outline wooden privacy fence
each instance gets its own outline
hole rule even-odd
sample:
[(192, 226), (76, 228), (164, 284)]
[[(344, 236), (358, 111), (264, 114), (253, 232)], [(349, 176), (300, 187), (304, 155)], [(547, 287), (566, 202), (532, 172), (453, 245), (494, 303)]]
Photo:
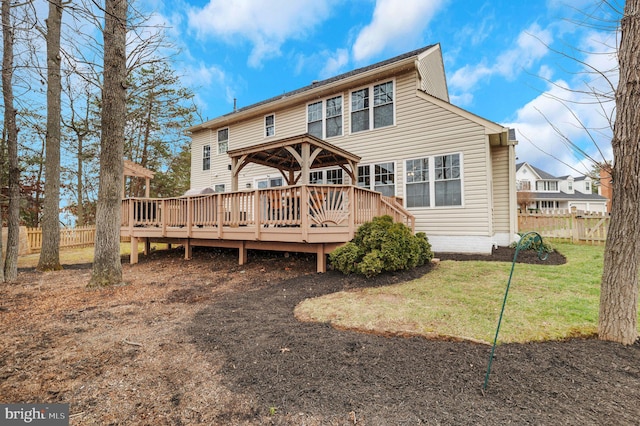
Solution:
[(518, 228), (519, 232), (535, 231), (544, 237), (553, 238), (569, 241), (574, 243), (605, 244), (610, 218), (609, 214), (562, 210), (551, 210), (534, 213), (518, 213)]
[[(95, 235), (95, 226), (85, 226), (87, 227), (65, 228), (60, 229), (60, 248), (85, 247), (94, 245)], [(27, 236), (29, 253), (35, 253), (40, 252), (42, 245), (42, 228), (27, 228)]]

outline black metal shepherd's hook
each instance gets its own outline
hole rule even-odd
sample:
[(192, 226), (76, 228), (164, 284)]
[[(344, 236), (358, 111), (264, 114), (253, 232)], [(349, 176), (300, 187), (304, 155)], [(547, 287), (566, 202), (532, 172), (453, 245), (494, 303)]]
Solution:
[(492, 362), (496, 346), (501, 323), (513, 274), (514, 269), (517, 257), (521, 249), (530, 249), (534, 244), (538, 243), (538, 258), (543, 261), (547, 259), (549, 253), (544, 251), (544, 247), (542, 237), (536, 232), (528, 232), (522, 236), (517, 245), (512, 264), (511, 270), (504, 297), (501, 311), (488, 364), (488, 366), (484, 381), (483, 390), (486, 390), (488, 383)]

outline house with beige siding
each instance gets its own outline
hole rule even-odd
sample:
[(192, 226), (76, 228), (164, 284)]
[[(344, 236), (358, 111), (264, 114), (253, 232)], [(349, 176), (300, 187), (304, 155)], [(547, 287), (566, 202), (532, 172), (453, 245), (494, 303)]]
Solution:
[(330, 78), (231, 112), (190, 128), (192, 140), (191, 193), (211, 191), (221, 193), (278, 187), (292, 184), (284, 171), (254, 163), (235, 170), (229, 152), (241, 155), (243, 149), (262, 144), (277, 146), (279, 141), (309, 135), (357, 156), (360, 160), (354, 173), (346, 173), (344, 167), (313, 168), (303, 180), (309, 184), (357, 185), (396, 199), (415, 219), (415, 231), (426, 232), (435, 252), (490, 253), (493, 246), (504, 246), (513, 242), (517, 231), (515, 173), (515, 141), (508, 129), (450, 103), (440, 44), (435, 44), (365, 67)]

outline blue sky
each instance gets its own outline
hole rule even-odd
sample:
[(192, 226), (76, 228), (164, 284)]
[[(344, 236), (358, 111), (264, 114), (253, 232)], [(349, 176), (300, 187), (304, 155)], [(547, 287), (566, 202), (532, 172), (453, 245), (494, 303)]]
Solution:
[[(490, 120), (517, 129), (519, 144), (516, 150), (518, 161), (526, 161), (556, 175), (585, 173), (592, 166), (583, 153), (578, 153), (555, 131), (554, 127), (596, 161), (612, 160), (608, 117), (612, 117), (613, 103), (594, 103), (594, 98), (574, 91), (606, 90), (610, 81), (615, 87), (617, 74), (611, 71), (606, 77), (582, 72), (590, 67), (607, 72), (615, 68), (616, 33), (601, 21), (617, 18), (612, 10), (593, 0), (541, 1), (413, 0), (274, 0), (267, 2), (256, 0), (145, 0), (142, 4), (155, 12), (154, 21), (166, 25), (168, 35), (181, 50), (177, 67), (184, 76), (183, 83), (194, 88), (205, 120), (230, 112), (235, 98), (239, 108), (306, 85), (315, 80), (326, 78), (434, 43), (441, 45), (452, 103)], [(598, 145), (586, 136), (582, 126), (598, 130), (590, 132)], [(567, 59), (566, 55), (578, 58), (582, 63)], [(586, 21), (594, 25), (579, 24)]]

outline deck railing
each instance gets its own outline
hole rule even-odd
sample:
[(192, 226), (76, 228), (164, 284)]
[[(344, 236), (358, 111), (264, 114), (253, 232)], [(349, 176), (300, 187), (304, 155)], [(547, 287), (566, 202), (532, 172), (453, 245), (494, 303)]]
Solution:
[(258, 226), (269, 227), (300, 227), (331, 226), (355, 228), (377, 216), (388, 214), (396, 221), (404, 223), (414, 230), (414, 217), (391, 198), (370, 190), (347, 185), (299, 185), (255, 190), (161, 199), (131, 198), (122, 201), (122, 228), (144, 227), (161, 228), (186, 228)]

